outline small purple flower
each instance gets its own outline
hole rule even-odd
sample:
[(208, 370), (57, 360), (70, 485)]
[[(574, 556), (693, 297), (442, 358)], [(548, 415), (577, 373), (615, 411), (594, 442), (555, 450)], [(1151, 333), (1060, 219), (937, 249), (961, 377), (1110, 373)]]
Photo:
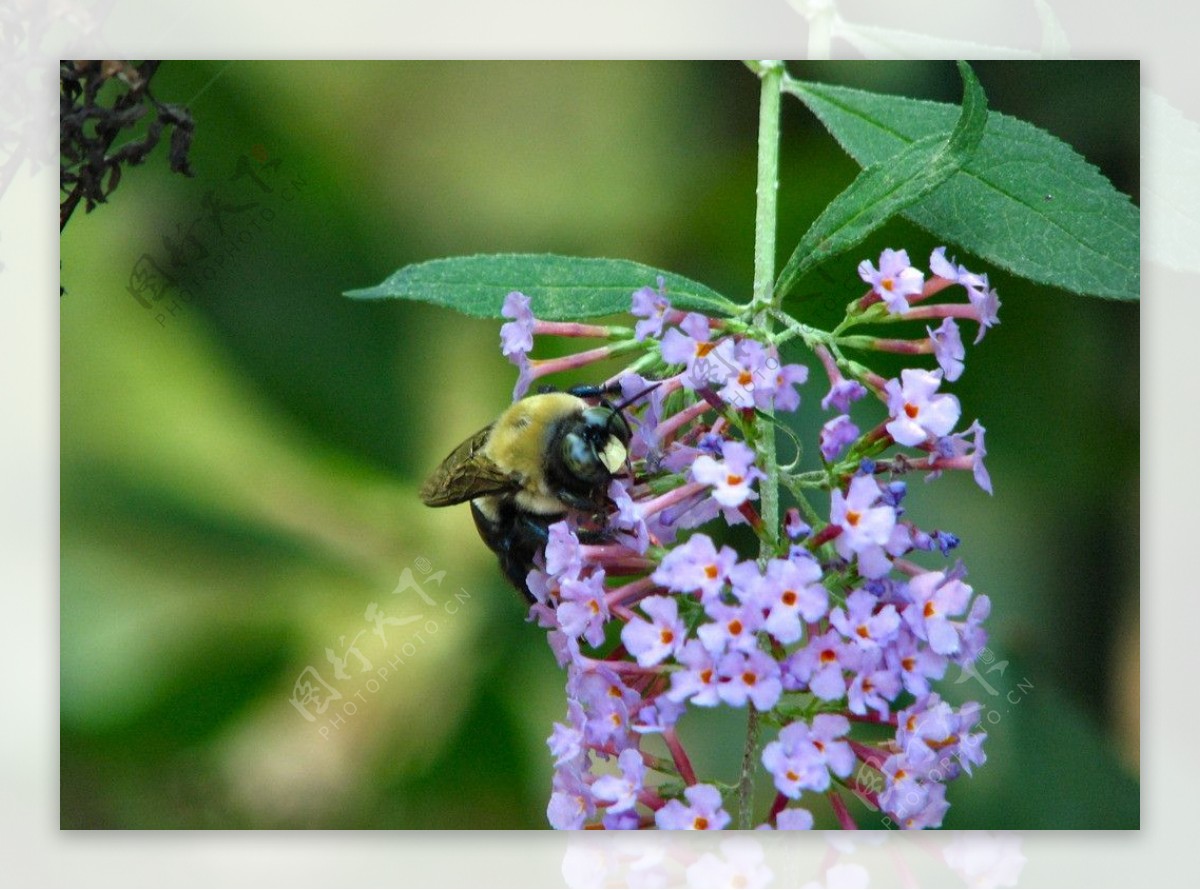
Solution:
[(917, 830), (940, 827), (945, 815), (949, 808), (949, 804), (945, 797), (946, 790), (944, 785), (934, 783), (929, 785), (929, 792), (927, 802), (924, 808), (898, 822), (907, 830)]
[(798, 509), (794, 507), (788, 509), (785, 515), (785, 532), (790, 540), (796, 541), (806, 537), (811, 534), (812, 528), (802, 518)]
[(901, 680), (897, 672), (883, 665), (883, 653), (879, 650), (865, 654), (863, 660), (848, 687), (847, 696), (849, 710), (854, 714), (865, 715), (869, 709), (875, 710), (883, 720), (890, 714), (890, 704), (899, 694), (902, 688)]
[(961, 648), (960, 623), (950, 619), (966, 612), (973, 592), (972, 588), (957, 578), (948, 577), (944, 572), (937, 571), (924, 573), (908, 580), (908, 592), (913, 604), (904, 609), (903, 617), (918, 639), (926, 640), (934, 653), (951, 657), (957, 655)]
[(737, 562), (737, 553), (726, 545), (718, 552), (709, 536), (697, 532), (684, 544), (668, 552), (652, 577), (654, 582), (674, 591), (687, 593), (699, 591), (704, 600), (718, 595), (728, 578), (729, 572)]
[(653, 703), (645, 705), (637, 714), (631, 725), (634, 731), (639, 734), (656, 733), (661, 733), (674, 726), (678, 719), (686, 710), (686, 704), (675, 701), (663, 695), (656, 698)]
[[(936, 441), (934, 451), (930, 452), (929, 463), (936, 466), (937, 458), (958, 459), (970, 453), (971, 459), (969, 464), (976, 482), (986, 493), (993, 494), (990, 476), (983, 461), (987, 454), (984, 437), (986, 430), (976, 419), (971, 426), (961, 433), (955, 433), (940, 438)], [(943, 469), (939, 468), (926, 475), (926, 481), (939, 477)], [(973, 437), (968, 442), (968, 436)]]
[(990, 476), (984, 464), (984, 459), (987, 453), (984, 440), (985, 428), (976, 420), (964, 434), (973, 434), (972, 466), (974, 479), (979, 487), (991, 496), (993, 492)]
[(506, 296), (501, 312), (504, 317), (515, 319), (501, 326), (501, 348), (504, 355), (511, 358), (516, 354), (526, 355), (533, 347), (533, 335), (535, 320), (531, 311), (531, 301), (529, 297), (515, 290)]
[(860, 475), (853, 478), (845, 495), (839, 490), (834, 491), (831, 498), (831, 523), (842, 527), (842, 532), (834, 540), (836, 550), (845, 560), (859, 555), (860, 574), (869, 578), (883, 577), (891, 567), (883, 548), (891, 539), (896, 520), (895, 508), (879, 504), (884, 494), (872, 476)]
[(595, 780), (591, 789), (593, 798), (598, 804), (607, 805), (608, 813), (618, 813), (632, 809), (636, 806), (638, 794), (642, 790), (646, 771), (646, 767), (641, 753), (632, 747), (623, 751), (617, 759), (621, 775), (604, 775)]
[(728, 337), (715, 341), (711, 341), (707, 317), (696, 313), (689, 313), (680, 324), (679, 329), (671, 328), (664, 334), (661, 343), (661, 355), (667, 364), (683, 364), (686, 369), (682, 379), (686, 388), (695, 389), (713, 383), (724, 385), (731, 373), (736, 373), (737, 363), (734, 341)]
[(552, 792), (547, 809), (547, 815), (550, 825), (557, 830), (574, 830), (582, 828), (585, 821), (595, 813), (595, 806), (588, 787), (577, 769), (560, 768), (555, 771), (552, 782)]
[(947, 394), (935, 394), (942, 380), (942, 372), (905, 368), (901, 373), (901, 383), (894, 379), (887, 381), (888, 409), (893, 420), (885, 426), (897, 443), (911, 447), (925, 443), (930, 437), (944, 436), (951, 431), (961, 415), (960, 404), (955, 396)]
[(831, 463), (852, 443), (859, 437), (860, 431), (847, 414), (841, 414), (831, 419), (822, 426), (819, 434), (820, 450), (823, 458), (827, 463)]
[(629, 725), (630, 710), (641, 700), (640, 695), (628, 688), (614, 672), (602, 667), (588, 670), (570, 672), (568, 679), (568, 701), (575, 700), (584, 711), (586, 718), (583, 729), (585, 742), (602, 745), (612, 742), (621, 747), (628, 746), (632, 738)]
[(560, 601), (556, 613), (561, 630), (570, 636), (584, 639), (593, 647), (601, 645), (605, 639), (604, 625), (610, 616), (605, 596), (604, 569), (598, 569), (584, 579), (565, 578), (560, 587)]
[(972, 765), (981, 765), (986, 762), (986, 755), (981, 747), (986, 739), (986, 732), (971, 733), (967, 730), (979, 725), (979, 715), (982, 710), (982, 706), (975, 702), (967, 702), (959, 709), (960, 721), (960, 728), (956, 756), (959, 762), (968, 775), (972, 774)]
[(960, 274), (966, 270), (945, 258), (946, 246), (939, 246), (932, 251), (930, 258), (930, 270), (933, 275), (958, 283)]
[(677, 702), (689, 700), (695, 705), (709, 707), (717, 705), (720, 700), (716, 665), (712, 655), (708, 651), (697, 639), (689, 639), (677, 653), (676, 660), (685, 669), (671, 673), (671, 687), (665, 694), (669, 700)]
[(945, 259), (945, 247), (939, 247), (934, 250), (930, 258), (930, 267), (933, 274), (963, 286), (967, 293), (969, 302), (974, 309), (979, 323), (979, 330), (975, 341), (977, 345), (982, 339), (986, 329), (998, 323), (998, 311), (1000, 304), (997, 293), (989, 284), (986, 274), (981, 275), (971, 272), (961, 265)]
[(677, 800), (671, 800), (656, 812), (655, 819), (658, 828), (665, 830), (722, 830), (730, 821), (730, 815), (723, 809), (720, 793), (715, 787), (705, 784), (696, 784), (685, 789), (684, 794), (687, 804)]
[(661, 468), (673, 473), (686, 474), (697, 459), (704, 455), (716, 458), (720, 456), (720, 445), (725, 441), (719, 438), (715, 451), (707, 447), (705, 437), (700, 440), (699, 447), (673, 442), (669, 445), (661, 464)]
[(837, 630), (831, 629), (823, 634), (812, 638), (802, 647), (789, 656), (786, 663), (787, 681), (786, 687), (790, 689), (807, 687), (814, 695), (825, 701), (835, 701), (845, 696), (847, 689), (845, 674), (847, 670), (854, 670), (859, 658), (857, 650), (851, 646), (847, 645)]
[(778, 363), (759, 342), (751, 339), (744, 339), (735, 346), (735, 366), (731, 368), (723, 386), (717, 393), (721, 399), (738, 409), (769, 406), (774, 388), (773, 369), (778, 367)]
[(651, 620), (647, 621), (635, 615), (621, 630), (621, 639), (629, 653), (634, 656), (642, 667), (650, 667), (673, 655), (683, 646), (686, 636), (686, 628), (678, 616), (677, 600), (673, 597), (651, 596), (641, 601), (640, 608)]
[(639, 554), (644, 554), (649, 546), (649, 531), (638, 504), (630, 495), (626, 480), (615, 478), (609, 484), (608, 494), (615, 507), (609, 518), (610, 528), (616, 532), (616, 539)]
[(816, 621), (823, 617), (828, 607), (828, 593), (821, 582), (822, 570), (814, 558), (805, 551), (800, 555), (786, 559), (770, 559), (765, 570), (753, 587), (754, 601), (767, 613), (763, 626), (776, 640), (786, 645), (799, 641), (803, 630), (801, 620), (811, 622)]
[(804, 384), (808, 378), (808, 368), (798, 364), (789, 364), (779, 368), (774, 381), (774, 406), (778, 411), (791, 412), (796, 411), (800, 404), (800, 397), (795, 387)]
[(555, 723), (552, 734), (546, 741), (553, 758), (556, 767), (572, 762), (578, 762), (584, 753), (583, 744), (583, 726), (586, 720), (582, 707), (576, 702), (569, 702), (568, 707), (568, 724)]
[(748, 651), (730, 651), (718, 663), (718, 693), (722, 701), (733, 707), (742, 707), (749, 699), (759, 711), (769, 711), (777, 704), (783, 691), (779, 664), (764, 652), (757, 650)]
[(714, 657), (719, 657), (723, 652), (735, 650), (750, 651), (757, 647), (757, 632), (762, 623), (762, 610), (742, 603), (731, 605), (714, 598), (705, 603), (705, 610), (712, 621), (697, 628), (696, 635)]
[(974, 661), (986, 646), (987, 638), (987, 633), (982, 627), (982, 622), (989, 616), (991, 609), (990, 597), (980, 594), (973, 601), (965, 622), (958, 628), (962, 642), (961, 650), (954, 661), (964, 665)]
[(946, 317), (937, 330), (927, 328), (933, 347), (934, 354), (944, 374), (947, 381), (955, 381), (960, 377), (965, 367), (963, 362), (965, 351), (958, 326), (953, 318)]
[(1001, 304), (996, 290), (990, 287), (986, 274), (977, 276), (977, 284), (965, 284), (969, 301), (977, 313), (979, 320), (979, 330), (974, 343), (978, 344), (982, 339), (987, 329), (999, 323), (998, 318), (998, 311)]
[(940, 679), (944, 676), (948, 663), (948, 659), (933, 652), (915, 638), (905, 624), (898, 633), (897, 640), (885, 652), (886, 662), (891, 669), (898, 673), (905, 689), (915, 696), (924, 696), (930, 692), (930, 680)]
[(546, 573), (560, 580), (570, 577), (577, 577), (582, 568), (582, 556), (579, 539), (566, 521), (560, 521), (551, 525), (548, 530), (548, 538), (544, 551), (546, 566)]
[(880, 770), (884, 779), (884, 790), (880, 792), (879, 803), (882, 809), (899, 822), (903, 823), (910, 815), (921, 811), (927, 805), (929, 797), (929, 784), (923, 781), (919, 773), (910, 767), (904, 755), (896, 754), (886, 760)]
[(968, 702), (956, 711), (934, 692), (897, 714), (896, 746), (903, 755), (910, 770), (937, 776), (940, 782), (955, 778), (963, 767), (970, 773), (970, 765), (983, 763), (986, 759), (981, 747), (986, 734), (970, 732), (978, 723), (981, 708), (978, 703)]
[(864, 397), (867, 393), (866, 388), (856, 380), (848, 380), (839, 376), (838, 380), (832, 384), (830, 390), (820, 403), (823, 410), (831, 410), (831, 405), (844, 413), (849, 411), (851, 403)]
[(878, 599), (863, 590), (856, 590), (847, 597), (845, 609), (837, 606), (830, 614), (830, 623), (848, 639), (863, 649), (877, 649), (893, 641), (900, 624), (900, 617), (894, 605), (888, 604), (878, 608)]
[(518, 367), (518, 376), (514, 385), (513, 396), (514, 401), (523, 397), (528, 391), (535, 377), (535, 370), (531, 361), (525, 352), (516, 352), (509, 358)]
[(924, 276), (922, 272), (911, 265), (906, 250), (895, 251), (889, 248), (881, 252), (879, 270), (868, 260), (862, 261), (857, 268), (860, 278), (872, 286), (872, 290), (881, 297), (891, 314), (902, 314), (910, 309), (906, 297), (918, 294), (922, 291), (924, 284)]
[[(578, 639), (570, 636), (557, 629), (551, 629), (546, 637), (559, 667), (566, 667), (580, 664), (581, 655)], [(531, 617), (537, 612), (540, 627), (555, 628), (557, 619), (554, 611), (544, 604), (535, 604), (531, 609)]]
[(647, 337), (660, 337), (665, 317), (672, 305), (665, 295), (663, 275), (657, 277), (657, 290), (647, 287), (640, 288), (632, 294), (632, 303), (631, 314), (644, 319), (635, 324), (635, 337), (638, 342), (644, 341)]
[(830, 786), (830, 773), (845, 778), (853, 769), (855, 757), (848, 743), (840, 739), (849, 732), (849, 722), (844, 716), (829, 714), (818, 714), (813, 720), (811, 727), (803, 721), (792, 722), (781, 730), (778, 739), (765, 746), (762, 756), (763, 765), (773, 776), (777, 790), (789, 798), (797, 799), (804, 789), (823, 792)]
[[(908, 489), (907, 483), (902, 480), (893, 480), (881, 487), (882, 496), (881, 502), (895, 508), (899, 508), (907, 494)], [(898, 515), (903, 511), (898, 510)]]
[(765, 478), (765, 474), (754, 465), (755, 452), (739, 440), (726, 440), (722, 449), (724, 460), (719, 462), (706, 455), (699, 456), (692, 465), (691, 475), (694, 480), (713, 487), (713, 498), (723, 507), (739, 507), (748, 500), (756, 497), (750, 488), (757, 479)]

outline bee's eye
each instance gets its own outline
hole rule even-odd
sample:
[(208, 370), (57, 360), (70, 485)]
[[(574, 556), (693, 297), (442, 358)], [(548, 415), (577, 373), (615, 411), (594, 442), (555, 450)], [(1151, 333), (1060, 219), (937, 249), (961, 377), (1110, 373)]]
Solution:
[(627, 444), (631, 437), (631, 433), (628, 423), (622, 413), (606, 405), (590, 407), (583, 412), (583, 422), (588, 435), (601, 447), (610, 437), (615, 437), (621, 442)]
[(597, 454), (595, 446), (583, 432), (568, 432), (561, 441), (561, 456), (566, 467), (573, 476), (587, 482), (601, 481), (605, 476), (605, 468)]

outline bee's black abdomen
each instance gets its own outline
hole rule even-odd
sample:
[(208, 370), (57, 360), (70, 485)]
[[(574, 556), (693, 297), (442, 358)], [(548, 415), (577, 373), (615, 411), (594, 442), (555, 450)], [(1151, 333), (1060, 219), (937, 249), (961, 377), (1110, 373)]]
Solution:
[(470, 504), (476, 526), (482, 539), (497, 555), (500, 565), (506, 576), (516, 589), (531, 603), (535, 600), (528, 587), (526, 579), (534, 564), (534, 555), (548, 538), (548, 526), (562, 518), (562, 514), (539, 516), (519, 511), (510, 499), (496, 498), (489, 506), (496, 510), (495, 518), (489, 518), (474, 500)]

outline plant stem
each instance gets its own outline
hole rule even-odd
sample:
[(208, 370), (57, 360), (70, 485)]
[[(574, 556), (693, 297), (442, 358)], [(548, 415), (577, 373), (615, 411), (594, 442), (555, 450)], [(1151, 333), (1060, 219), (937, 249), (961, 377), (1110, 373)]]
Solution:
[(748, 719), (746, 743), (744, 749), (738, 791), (739, 802), (738, 829), (748, 830), (753, 827), (753, 799), (754, 777), (758, 756), (759, 712), (752, 703), (748, 703)]
[(761, 62), (761, 92), (758, 143), (758, 168), (756, 190), (756, 206), (753, 299), (756, 306), (768, 307), (772, 301), (775, 258), (779, 147), (779, 120), (781, 100), (780, 83), (785, 72), (781, 61)]
[[(774, 290), (781, 92), (780, 85), (785, 72), (782, 62), (762, 62), (763, 67), (759, 125), (753, 301), (761, 309), (754, 321), (765, 342), (770, 341), (772, 324), (771, 312)], [(765, 434), (760, 437), (759, 452), (767, 478), (760, 490), (760, 513), (772, 540), (777, 535), (779, 523), (779, 490), (773, 422), (759, 423)], [(771, 418), (773, 411), (768, 409), (762, 412)]]
[[(759, 62), (758, 71), (761, 77), (754, 261), (753, 304), (758, 310), (755, 322), (764, 342), (769, 342), (771, 334), (775, 267), (781, 88), (785, 70), (782, 61)], [(765, 532), (761, 544), (761, 553), (764, 558), (773, 551), (779, 527), (779, 478), (772, 411), (766, 410), (767, 418), (756, 422), (760, 432), (756, 443), (760, 467), (766, 475), (760, 486), (760, 510)], [(749, 717), (740, 778), (738, 785), (738, 824), (741, 829), (751, 829), (755, 770), (758, 757), (758, 714), (752, 703), (748, 705)]]

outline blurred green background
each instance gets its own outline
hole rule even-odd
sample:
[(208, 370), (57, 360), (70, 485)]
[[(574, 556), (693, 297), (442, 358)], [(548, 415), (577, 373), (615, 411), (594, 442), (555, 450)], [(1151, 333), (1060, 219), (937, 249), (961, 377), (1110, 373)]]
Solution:
[[(61, 364), (61, 825), (66, 828), (544, 828), (552, 765), (543, 741), (565, 713), (562, 672), (474, 530), (466, 507), (428, 511), (415, 498), (420, 481), (452, 447), (508, 404), (515, 373), (498, 352), (498, 325), (415, 304), (354, 302), (340, 293), (377, 283), (402, 265), (444, 255), (512, 251), (624, 257), (676, 271), (743, 300), (752, 275), (757, 79), (737, 63), (164, 62), (152, 85), (159, 100), (188, 104), (196, 121), (192, 180), (168, 173), (163, 149), (127, 173), (108, 205), (74, 217), (62, 237)], [(959, 534), (972, 585), (993, 598), (988, 686), (947, 675), (948, 696), (982, 701), (990, 730), (987, 766), (951, 786), (947, 828), (1138, 827), (1138, 307), (1054, 292), (991, 270), (1002, 299), (1001, 322), (968, 356), (967, 373), (952, 389), (987, 428), (993, 499), (964, 479), (910, 480), (910, 517)], [(992, 109), (1027, 119), (1062, 137), (1138, 201), (1138, 64), (1118, 62), (977, 64)], [(782, 262), (814, 215), (855, 175), (855, 166), (797, 102), (785, 96), (779, 246)], [(792, 63), (795, 76), (954, 102), (962, 87), (951, 63)], [(857, 291), (854, 264), (890, 244), (925, 258), (933, 242), (914, 226), (895, 222), (856, 255), (803, 285), (816, 320)], [(737, 772), (743, 713), (688, 715), (680, 730), (701, 771), (731, 781)], [(797, 430), (815, 436), (824, 381), (814, 364)], [(171, 276), (166, 296), (146, 308), (134, 297), (150, 271)], [(308, 680), (331, 701), (324, 713), (295, 693)], [(375, 634), (372, 615), (421, 620)], [(397, 588), (407, 569), (435, 606)]]

